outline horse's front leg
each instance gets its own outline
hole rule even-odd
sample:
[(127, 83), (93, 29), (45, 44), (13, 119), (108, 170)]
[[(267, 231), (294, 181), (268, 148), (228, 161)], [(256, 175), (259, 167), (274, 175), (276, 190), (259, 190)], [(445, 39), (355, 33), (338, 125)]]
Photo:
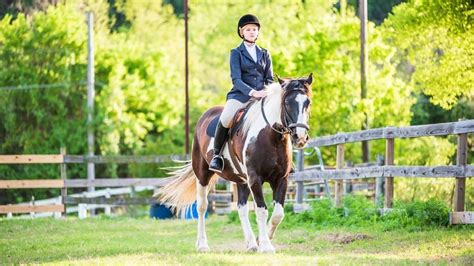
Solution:
[(269, 231), (269, 240), (273, 239), (276, 230), (278, 226), (282, 221), (284, 217), (284, 207), (283, 209), (287, 188), (287, 178), (282, 178), (275, 187), (272, 187), (273, 191), (274, 209), (271, 217), (268, 223)]
[(262, 253), (274, 253), (275, 249), (272, 245), (269, 238), (268, 233), (267, 224), (268, 214), (268, 210), (264, 200), (262, 186), (262, 182), (261, 178), (257, 177), (250, 177), (250, 187), (256, 206), (255, 210), (256, 214), (256, 218), (259, 231), (259, 247), (258, 251)]
[(205, 229), (205, 213), (207, 209), (208, 202), (207, 195), (207, 186), (202, 186), (199, 181), (196, 182), (197, 190), (197, 198), (198, 220), (198, 229), (196, 247), (198, 252), (206, 252), (210, 250), (208, 245), (206, 232)]
[(249, 219), (249, 208), (247, 203), (250, 192), (250, 188), (249, 188), (248, 184), (237, 184), (238, 200), (238, 210), (239, 216), (244, 234), (246, 245), (247, 251), (257, 251), (258, 247), (254, 233), (253, 233)]

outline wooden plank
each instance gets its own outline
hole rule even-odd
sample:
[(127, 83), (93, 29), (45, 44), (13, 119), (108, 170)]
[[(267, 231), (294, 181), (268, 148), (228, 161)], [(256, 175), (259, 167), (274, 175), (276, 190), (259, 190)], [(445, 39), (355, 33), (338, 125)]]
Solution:
[(449, 216), (450, 224), (474, 224), (474, 212), (470, 211), (472, 212), (451, 212)]
[[(455, 187), (454, 202), (454, 212), (460, 212), (464, 211), (465, 195), (466, 182), (465, 178), (456, 177)], [(467, 134), (458, 134), (457, 145), (457, 166), (462, 167), (467, 164)]]
[(32, 205), (34, 206), (28, 205), (0, 205), (0, 214), (13, 213), (20, 213), (41, 212), (64, 212), (64, 205)]
[[(303, 203), (304, 193), (304, 186), (303, 182), (297, 182), (296, 197), (296, 202), (297, 204), (301, 204)], [(304, 171), (304, 151), (303, 149), (299, 149), (298, 151), (297, 158), (297, 168), (298, 172)]]
[(71, 179), (65, 180), (65, 187), (70, 188), (93, 187), (115, 187), (138, 186), (162, 186), (168, 183), (170, 180), (166, 178), (124, 178), (114, 179), (110, 178), (108, 179), (96, 179), (92, 180), (82, 179)]
[(410, 138), (415, 137), (436, 136), (440, 136), (454, 134), (455, 123), (442, 123), (438, 124), (434, 124), (424, 125), (405, 127), (387, 127), (384, 133), (384, 137), (389, 138)]
[(460, 177), (464, 178), (473, 176), (474, 170), (474, 166), (470, 165), (466, 166), (387, 166), (379, 166), (355, 168), (349, 168), (333, 170), (326, 170), (322, 171), (317, 169), (307, 170), (295, 173), (290, 175), (289, 179), (293, 181), (314, 181), (322, 179), (334, 180), (355, 179), (370, 178), (380, 176), (390, 176), (414, 178), (445, 178)]
[[(67, 166), (65, 163), (61, 163), (63, 164), (60, 164), (60, 172), (61, 180), (65, 181), (67, 178)], [(63, 205), (64, 203), (65, 205), (64, 200), (67, 196), (67, 189), (68, 188), (65, 187), (61, 188), (61, 199)], [(60, 150), (61, 155), (63, 155), (63, 158), (66, 154), (66, 149), (65, 147), (61, 147)], [(65, 210), (62, 214), (62, 217), (66, 217), (67, 216), (67, 212)]]
[(474, 133), (474, 120), (466, 120), (464, 121), (424, 125), (405, 127), (393, 127), (379, 128), (361, 131), (358, 131), (343, 133), (311, 139), (308, 142), (308, 147), (316, 147), (329, 146), (346, 143), (388, 138), (407, 138), (431, 136), (439, 136), (466, 133)]
[[(388, 175), (384, 174), (385, 177), (386, 175), (385, 182), (384, 204), (384, 208), (392, 208), (393, 196), (394, 189), (393, 184), (393, 179), (394, 175), (392, 174)], [(388, 166), (392, 166), (394, 163), (394, 139), (392, 138), (387, 138), (386, 141), (386, 148), (385, 165)]]
[(107, 198), (103, 197), (93, 198), (71, 197), (65, 197), (65, 204), (90, 204), (113, 205), (121, 206), (126, 205), (149, 205), (158, 203), (157, 199), (153, 198), (120, 198), (122, 197), (114, 198)]
[(43, 179), (41, 180), (0, 180), (0, 189), (21, 189), (42, 188), (63, 188), (64, 186), (64, 180), (49, 180)]
[(63, 155), (0, 155), (0, 164), (56, 164), (63, 163), (64, 159)]
[(188, 159), (183, 155), (169, 155), (147, 156), (137, 156), (133, 155), (127, 156), (85, 156), (69, 155), (65, 155), (65, 163), (84, 163), (105, 164), (114, 163), (121, 164), (138, 163), (136, 164), (147, 163), (159, 163), (177, 161), (182, 161)]
[(472, 133), (474, 132), (474, 120), (462, 120), (464, 121), (459, 121), (455, 123), (454, 130), (453, 134), (457, 134)]
[(317, 147), (328, 146), (346, 143), (362, 141), (365, 140), (382, 139), (384, 130), (383, 128), (378, 128), (376, 129), (371, 129), (363, 131), (359, 131), (346, 133), (339, 133), (335, 135), (327, 136), (309, 140), (307, 146), (310, 147)]
[[(73, 197), (65, 197), (65, 204), (91, 204), (114, 205), (120, 206), (127, 205), (150, 205), (155, 204), (160, 202), (155, 198), (121, 198), (115, 197), (117, 198), (109, 198), (101, 197), (95, 198)], [(232, 200), (232, 196), (230, 193), (224, 194), (220, 194), (212, 193), (208, 195), (208, 200), (210, 201), (230, 203)]]
[[(335, 201), (336, 207), (340, 207), (342, 205), (343, 189), (343, 181), (341, 180), (335, 182)], [(336, 157), (336, 169), (342, 169), (344, 166), (344, 145), (342, 144), (338, 144), (336, 152), (337, 152)]]

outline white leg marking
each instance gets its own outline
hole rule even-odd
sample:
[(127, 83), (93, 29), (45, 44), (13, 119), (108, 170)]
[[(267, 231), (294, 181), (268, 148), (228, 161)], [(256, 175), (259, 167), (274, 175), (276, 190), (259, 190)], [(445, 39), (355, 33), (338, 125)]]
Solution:
[(273, 239), (275, 232), (279, 224), (280, 224), (284, 217), (284, 211), (283, 207), (280, 203), (276, 203), (274, 206), (274, 209), (271, 217), (268, 224), (269, 228), (269, 238), (270, 240)]
[(197, 188), (197, 197), (198, 219), (198, 228), (196, 247), (198, 252), (206, 252), (210, 250), (207, 241), (207, 237), (205, 229), (205, 213), (207, 209), (208, 202), (207, 197), (207, 186), (202, 186), (197, 180), (196, 184)]
[(257, 251), (258, 247), (254, 233), (253, 233), (249, 219), (249, 209), (247, 204), (246, 204), (242, 206), (240, 205), (238, 206), (238, 210), (239, 216), (244, 234), (246, 245), (247, 251)]
[(259, 250), (257, 250), (261, 253), (275, 253), (275, 249), (272, 245), (269, 238), (267, 228), (268, 210), (263, 207), (259, 208), (257, 206), (256, 210), (256, 214), (257, 222), (259, 229)]

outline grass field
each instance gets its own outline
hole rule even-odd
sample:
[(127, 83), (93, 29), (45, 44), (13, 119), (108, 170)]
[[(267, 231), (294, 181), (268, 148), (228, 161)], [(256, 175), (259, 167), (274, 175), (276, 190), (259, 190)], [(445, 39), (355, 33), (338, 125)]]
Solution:
[(318, 264), (432, 264), (472, 264), (474, 260), (474, 228), (467, 226), (448, 228), (429, 228), (412, 232), (405, 229), (390, 231), (367, 227), (327, 227), (323, 229), (313, 229), (305, 225), (279, 228), (273, 242), (278, 252), (274, 255), (246, 253), (241, 227), (237, 222), (229, 222), (229, 217), (217, 216), (209, 216), (207, 230), (211, 252), (205, 254), (197, 253), (194, 248), (196, 229), (196, 221), (168, 220), (164, 221), (145, 218), (113, 218), (99, 217), (80, 220), (73, 218), (60, 219), (10, 220), (0, 220), (0, 265), (29, 263), (54, 264), (196, 264), (204, 265), (221, 264), (281, 264), (285, 265)]

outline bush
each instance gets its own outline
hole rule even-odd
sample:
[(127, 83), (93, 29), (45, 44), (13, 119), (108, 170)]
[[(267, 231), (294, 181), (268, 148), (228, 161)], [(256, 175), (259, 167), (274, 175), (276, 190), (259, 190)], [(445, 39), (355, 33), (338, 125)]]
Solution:
[[(344, 198), (343, 207), (334, 207), (330, 199), (324, 199), (311, 203), (311, 209), (302, 213), (293, 213), (291, 204), (285, 206), (285, 218), (280, 227), (286, 228), (306, 226), (319, 229), (330, 227), (380, 227), (386, 231), (405, 228), (409, 230), (421, 230), (427, 227), (433, 227), (448, 226), (449, 209), (444, 202), (434, 199), (423, 202), (423, 201), (406, 202), (398, 201), (394, 203), (394, 208), (382, 215), (378, 210), (373, 202), (361, 196), (348, 196)], [(229, 223), (240, 223), (239, 217), (237, 212), (233, 212), (228, 215)], [(255, 220), (255, 216), (252, 212), (250, 216), (251, 221)], [(269, 214), (271, 217), (271, 208)]]

